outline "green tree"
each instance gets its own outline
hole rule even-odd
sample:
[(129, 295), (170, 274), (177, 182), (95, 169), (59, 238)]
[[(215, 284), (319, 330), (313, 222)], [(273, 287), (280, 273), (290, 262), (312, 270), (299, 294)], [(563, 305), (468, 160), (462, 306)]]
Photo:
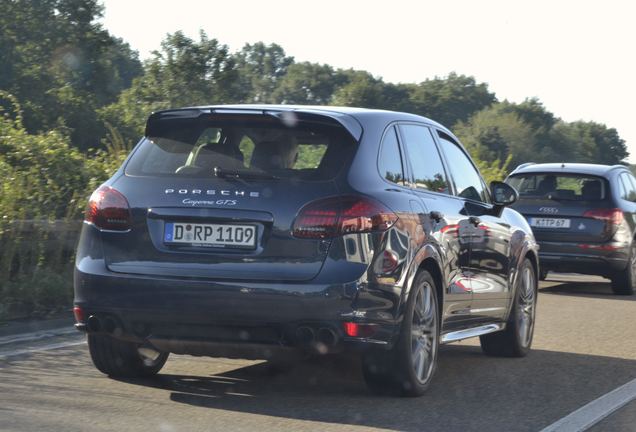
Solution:
[(473, 157), (474, 161), (479, 168), (480, 172), (487, 184), (493, 181), (503, 181), (510, 171), (512, 157), (511, 155), (502, 162), (498, 159), (490, 162), (479, 159), (480, 158)]
[(452, 127), (457, 121), (466, 121), (472, 114), (493, 104), (496, 100), (495, 95), (488, 90), (487, 84), (483, 83), (478, 84), (473, 77), (457, 74), (452, 72), (445, 78), (428, 79), (410, 88), (410, 104), (413, 112), (430, 118), (443, 124), (448, 127)]
[(116, 102), (99, 110), (100, 119), (111, 125), (120, 132), (126, 142), (134, 142), (143, 132), (143, 126), (147, 117), (152, 111), (175, 107), (229, 103), (238, 101), (239, 76), (234, 59), (230, 54), (227, 46), (219, 43), (216, 39), (210, 39), (202, 30), (198, 41), (191, 40), (181, 32), (167, 35), (161, 45), (161, 50), (153, 52), (153, 57), (144, 64), (145, 73), (134, 80), (130, 88), (122, 92)]
[(483, 162), (490, 163), (511, 157), (510, 166), (514, 167), (523, 162), (580, 162), (610, 164), (622, 163), (628, 154), (625, 143), (614, 129), (598, 123), (581, 121), (569, 123), (561, 120), (545, 109), (537, 99), (528, 99), (520, 104), (516, 104), (506, 101), (495, 104), (474, 114), (467, 122), (460, 122), (455, 129), (456, 133), (472, 153)]
[(2, 92), (3, 105), (12, 107), (10, 112), (0, 110), (0, 175), (5, 180), (0, 185), (0, 292), (0, 317), (16, 304), (23, 313), (38, 311), (50, 311), (59, 307), (67, 309), (72, 298), (71, 281), (73, 262), (73, 248), (77, 241), (77, 229), (88, 197), (93, 190), (113, 173), (121, 163), (128, 150), (118, 144), (115, 135), (109, 141), (108, 150), (91, 151), (88, 156), (69, 144), (71, 139), (62, 131), (50, 131), (34, 134), (27, 132), (22, 125), (22, 112), (15, 98)]
[(382, 90), (382, 104), (381, 108), (391, 110), (406, 112), (414, 112), (412, 104), (409, 98), (410, 93), (412, 90), (413, 85), (407, 84), (403, 84), (383, 83)]
[(286, 55), (282, 47), (276, 44), (265, 45), (262, 41), (252, 44), (246, 44), (235, 56), (237, 67), (240, 73), (241, 91), (237, 96), (239, 100), (249, 103), (276, 103), (277, 101), (274, 94), (282, 78), (286, 76), (288, 68), (294, 63), (294, 58)]
[(537, 140), (535, 132), (532, 127), (521, 119), (519, 115), (507, 109), (506, 104), (496, 104), (478, 112), (470, 118), (469, 122), (461, 122), (454, 128), (457, 135), (471, 153), (477, 158), (485, 162), (504, 161), (510, 159), (509, 164), (514, 167), (521, 163), (529, 161), (536, 161), (536, 148)]
[(121, 90), (129, 86), (133, 77), (141, 73), (141, 66), (136, 55), (127, 44), (109, 34), (95, 20), (101, 16), (102, 8), (96, 0), (66, 0), (16, 1), (3, 2), (3, 12), (0, 16), (0, 50), (4, 56), (0, 69), (0, 89), (10, 92), (23, 101), (25, 127), (32, 132), (42, 131), (61, 126), (66, 127), (74, 145), (84, 149), (99, 144), (99, 136), (105, 131), (94, 114), (97, 108), (115, 100)]
[(383, 88), (384, 84), (381, 79), (377, 79), (367, 72), (363, 71), (349, 70), (340, 72), (346, 83), (337, 89), (334, 93), (332, 97), (331, 103), (335, 105), (348, 106), (353, 106), (369, 108), (382, 108), (384, 104)]
[(278, 86), (273, 93), (271, 97), (274, 103), (293, 104), (324, 105), (328, 104), (336, 88), (344, 83), (346, 78), (340, 74), (336, 73), (331, 66), (314, 63), (303, 62), (301, 63), (294, 63), (288, 66), (286, 73), (279, 81)]
[(541, 147), (540, 156), (534, 162), (564, 162), (568, 161), (575, 162), (594, 162), (585, 154), (593, 153), (596, 145), (590, 134), (584, 132), (574, 123), (569, 123), (562, 120), (557, 120), (553, 127), (548, 131), (548, 135), (545, 141)]
[(514, 112), (540, 136), (544, 136), (554, 127), (558, 120), (553, 113), (549, 112), (537, 98), (529, 98), (518, 104), (502, 101), (500, 109), (504, 112)]
[(625, 142), (619, 135), (616, 129), (607, 127), (606, 125), (594, 122), (575, 121), (570, 123), (560, 122), (555, 128), (555, 133), (561, 140), (561, 142), (569, 144), (569, 146), (575, 148), (575, 153), (571, 159), (565, 159), (561, 157), (558, 161), (570, 160), (576, 162), (598, 163), (611, 165), (622, 163), (629, 155)]

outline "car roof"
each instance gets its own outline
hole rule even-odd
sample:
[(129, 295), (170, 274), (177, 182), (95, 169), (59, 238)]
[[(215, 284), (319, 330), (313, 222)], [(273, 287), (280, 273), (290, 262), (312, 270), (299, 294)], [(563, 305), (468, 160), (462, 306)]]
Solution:
[(530, 163), (523, 164), (517, 167), (509, 176), (532, 173), (553, 173), (576, 174), (583, 174), (601, 176), (606, 176), (612, 171), (616, 169), (622, 169), (629, 170), (625, 165), (606, 165), (598, 164), (576, 163), (541, 163), (540, 164)]
[[(332, 106), (292, 105), (258, 104), (233, 104), (229, 105), (211, 105), (187, 107), (162, 110), (152, 113), (151, 117), (160, 117), (185, 111), (191, 112), (195, 110), (206, 111), (224, 110), (240, 112), (258, 111), (263, 112), (295, 112), (322, 115), (335, 118), (345, 116), (354, 118), (359, 125), (364, 129), (367, 123), (381, 121), (385, 122), (404, 121), (422, 122), (436, 127), (443, 131), (458, 141), (454, 134), (444, 126), (435, 121), (425, 117), (409, 113), (385, 110), (354, 107)], [(353, 132), (350, 124), (349, 126), (350, 132)], [(354, 136), (359, 135), (354, 132)]]

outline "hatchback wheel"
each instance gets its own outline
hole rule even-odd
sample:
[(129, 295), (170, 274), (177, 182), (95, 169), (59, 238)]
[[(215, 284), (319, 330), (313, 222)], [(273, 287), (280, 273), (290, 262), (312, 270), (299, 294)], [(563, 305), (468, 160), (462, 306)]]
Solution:
[(397, 392), (406, 396), (419, 396), (423, 394), (430, 384), (436, 368), (439, 339), (439, 312), (437, 300), (435, 283), (431, 275), (426, 271), (420, 271), (416, 277), (410, 293), (399, 339), (393, 349), (387, 352), (376, 352), (366, 355), (363, 361), (363, 371), (366, 382), (373, 390), (381, 392)]
[(510, 357), (522, 357), (528, 354), (532, 342), (536, 310), (537, 292), (536, 274), (533, 266), (529, 259), (525, 259), (518, 276), (514, 300), (506, 327), (504, 331), (488, 334), (480, 337), (482, 350), (488, 355)]
[(169, 353), (157, 353), (151, 350), (144, 349), (138, 344), (119, 340), (107, 335), (98, 334), (88, 335), (88, 345), (91, 358), (96, 368), (104, 374), (114, 377), (147, 377), (152, 376), (158, 373), (167, 361)]
[(630, 250), (630, 256), (627, 267), (622, 271), (615, 274), (612, 278), (612, 289), (615, 294), (620, 295), (630, 295), (634, 294), (634, 284), (636, 281), (636, 245), (632, 244)]

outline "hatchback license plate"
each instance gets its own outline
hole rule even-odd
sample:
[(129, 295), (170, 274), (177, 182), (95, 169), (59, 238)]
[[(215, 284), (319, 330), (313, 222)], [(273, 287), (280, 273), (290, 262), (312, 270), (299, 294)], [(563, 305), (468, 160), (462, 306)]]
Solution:
[(570, 228), (570, 219), (554, 218), (531, 218), (530, 223), (531, 227), (546, 228)]
[(190, 223), (165, 223), (164, 242), (172, 244), (188, 244), (207, 247), (242, 248), (248, 248), (253, 249), (256, 245), (256, 227), (252, 225), (199, 224)]

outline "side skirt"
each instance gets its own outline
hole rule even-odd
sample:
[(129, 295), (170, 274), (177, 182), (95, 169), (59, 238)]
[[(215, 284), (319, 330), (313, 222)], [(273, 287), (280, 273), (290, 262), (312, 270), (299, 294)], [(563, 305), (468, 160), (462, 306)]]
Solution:
[(505, 329), (505, 323), (494, 323), (467, 329), (458, 330), (444, 333), (441, 338), (441, 343), (448, 343), (458, 341), (465, 339), (479, 336), (503, 330)]

